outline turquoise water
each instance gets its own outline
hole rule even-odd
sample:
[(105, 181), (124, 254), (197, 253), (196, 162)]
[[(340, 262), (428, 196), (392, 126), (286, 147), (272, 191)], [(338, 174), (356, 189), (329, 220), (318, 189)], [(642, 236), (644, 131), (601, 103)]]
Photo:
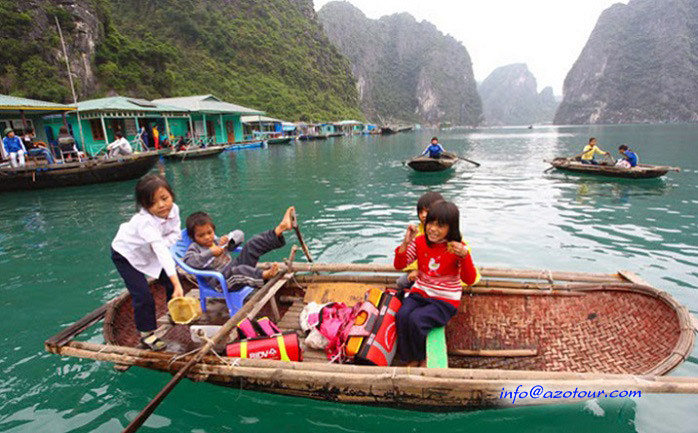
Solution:
[[(200, 208), (212, 214), (221, 232), (238, 227), (250, 235), (274, 226), (288, 205), (296, 204), (304, 236), (315, 258), (324, 262), (390, 262), (392, 250), (400, 240), (406, 225), (416, 219), (414, 206), (420, 193), (436, 189), (461, 207), (462, 227), (478, 265), (602, 272), (630, 269), (672, 295), (694, 313), (698, 312), (698, 234), (696, 218), (698, 181), (697, 126), (626, 126), (480, 130), (440, 132), (439, 137), (446, 148), (483, 164), (479, 169), (462, 162), (446, 174), (415, 174), (402, 163), (423, 148), (434, 133), (428, 131), (384, 137), (356, 137), (226, 153), (215, 159), (168, 164), (163, 167), (175, 190), (183, 217)], [(109, 244), (118, 227), (134, 212), (132, 192), (135, 181), (113, 184), (0, 195), (0, 385), (0, 432), (119, 432), (167, 381), (170, 376), (136, 368), (117, 374), (109, 364), (55, 356), (42, 351), (45, 339), (121, 292), (122, 284), (108, 257)], [(635, 399), (601, 400), (589, 404), (438, 414), (326, 403), (264, 394), (183, 381), (148, 421), (143, 431), (223, 432), (312, 431), (347, 432), (422, 431), (440, 429), (447, 431), (690, 432), (698, 425), (698, 396), (647, 395)], [(636, 149), (644, 162), (681, 166), (684, 170), (659, 180), (628, 181), (544, 172), (544, 158), (577, 153), (590, 135), (598, 137), (601, 148), (611, 151), (624, 142)], [(672, 374), (698, 376), (698, 350)], [(87, 334), (91, 341), (102, 342), (101, 328), (95, 326)], [(286, 250), (269, 258), (281, 259)]]

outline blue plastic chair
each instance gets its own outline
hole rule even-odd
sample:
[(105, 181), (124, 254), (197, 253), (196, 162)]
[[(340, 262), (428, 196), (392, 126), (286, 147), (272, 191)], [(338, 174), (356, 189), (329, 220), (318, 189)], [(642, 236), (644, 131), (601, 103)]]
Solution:
[[(221, 272), (195, 269), (184, 263), (183, 258), (188, 248), (192, 241), (186, 229), (183, 229), (181, 238), (171, 249), (171, 253), (177, 265), (186, 272), (195, 276), (199, 287), (201, 310), (206, 313), (206, 300), (209, 298), (224, 298), (231, 317), (241, 308), (246, 297), (254, 291), (253, 287), (245, 286), (241, 290), (229, 292), (226, 280)], [(204, 277), (212, 277), (217, 279), (223, 292), (216, 291), (212, 286), (208, 284)], [(238, 247), (235, 251), (240, 252), (242, 248)]]

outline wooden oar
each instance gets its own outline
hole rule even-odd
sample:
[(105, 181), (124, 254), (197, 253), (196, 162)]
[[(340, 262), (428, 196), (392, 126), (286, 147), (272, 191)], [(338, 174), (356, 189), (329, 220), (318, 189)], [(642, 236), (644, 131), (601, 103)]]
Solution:
[(292, 218), (292, 224), (302, 250), (309, 262), (312, 263), (313, 261), (306, 243), (305, 243), (298, 224), (296, 214), (294, 209), (291, 216)]
[(455, 156), (460, 159), (470, 163), (480, 168), (481, 164), (477, 162), (463, 157), (458, 155)]
[[(131, 422), (123, 431), (123, 433), (131, 433), (136, 432), (154, 411), (158, 406), (194, 365), (200, 362), (207, 353), (218, 343), (232, 331), (235, 327), (254, 307), (261, 300), (265, 299), (271, 290), (286, 274), (285, 272), (280, 272), (271, 279), (235, 314), (225, 323), (215, 336), (206, 343), (175, 375), (165, 386)], [(296, 250), (295, 245), (289, 257), (289, 263), (292, 263)]]

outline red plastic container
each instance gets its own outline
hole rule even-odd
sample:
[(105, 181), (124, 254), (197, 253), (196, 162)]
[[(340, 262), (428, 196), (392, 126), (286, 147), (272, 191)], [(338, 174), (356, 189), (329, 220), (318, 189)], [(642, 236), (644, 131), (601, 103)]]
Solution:
[(226, 355), (230, 357), (256, 359), (267, 359), (287, 361), (302, 361), (302, 355), (297, 334), (293, 331), (277, 335), (276, 336), (250, 339), (228, 345), (226, 348)]

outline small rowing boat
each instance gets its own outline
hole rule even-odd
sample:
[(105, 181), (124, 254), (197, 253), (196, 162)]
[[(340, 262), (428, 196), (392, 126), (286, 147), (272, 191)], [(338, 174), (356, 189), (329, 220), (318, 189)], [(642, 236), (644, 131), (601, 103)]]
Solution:
[(414, 170), (424, 172), (433, 172), (446, 170), (452, 167), (459, 159), (456, 155), (448, 152), (443, 152), (440, 158), (436, 159), (423, 155), (414, 158), (406, 163)]
[(569, 158), (559, 157), (552, 160), (545, 160), (553, 167), (560, 170), (578, 173), (584, 173), (596, 175), (622, 178), (641, 179), (657, 178), (665, 175), (670, 171), (680, 171), (679, 167), (649, 165), (647, 164), (639, 164), (635, 167), (629, 168), (620, 167), (613, 165), (604, 165), (603, 163), (598, 165), (588, 164), (583, 164), (580, 162)]
[(293, 137), (278, 137), (276, 138), (268, 138), (266, 141), (268, 145), (289, 145), (293, 139)]
[(203, 158), (216, 157), (226, 149), (226, 146), (214, 146), (210, 147), (190, 149), (182, 151), (173, 152), (169, 153), (163, 155), (163, 157), (169, 160), (177, 161), (181, 161), (193, 159), (199, 159)]
[[(608, 390), (640, 391), (644, 393), (698, 393), (698, 377), (665, 377), (692, 353), (696, 322), (689, 312), (667, 293), (653, 287), (628, 270), (610, 274), (481, 268), (482, 279), (476, 286), (466, 289), (457, 313), (445, 328), (445, 340), (427, 338), (428, 366), (433, 356), (445, 360), (441, 368), (408, 368), (398, 362), (386, 367), (329, 364), (324, 352), (304, 347), (301, 362), (291, 362), (263, 359), (245, 359), (206, 355), (186, 373), (191, 380), (233, 387), (335, 402), (383, 405), (421, 410), (462, 410), (471, 408), (512, 406), (513, 401), (502, 397), (502, 392), (530, 390), (537, 385), (550, 392), (571, 391), (555, 398), (517, 399), (516, 405), (566, 403), (588, 400), (586, 392)], [(168, 319), (164, 291), (155, 281), (152, 285), (158, 317), (158, 334), (169, 346), (163, 353), (139, 348), (139, 336), (134, 324), (131, 298), (127, 291), (44, 342), (46, 350), (58, 355), (112, 362), (119, 372), (135, 366), (174, 374), (191, 359), (192, 354), (204, 343), (192, 341), (189, 325), (173, 325)], [(309, 264), (295, 262), (290, 269), (280, 264), (284, 276), (255, 295), (258, 302), (247, 302), (236, 315), (245, 318), (271, 317), (284, 332), (295, 332), (303, 342), (299, 316), (307, 303), (343, 302), (350, 306), (361, 300), (368, 288), (394, 288), (399, 272), (387, 265), (367, 264)], [(229, 318), (224, 303), (211, 300), (207, 311), (194, 325), (220, 325)], [(103, 320), (104, 343), (95, 342), (90, 327)], [(197, 298), (199, 289), (182, 275), (186, 296)], [(575, 388), (586, 391), (584, 395), (571, 393)], [(235, 331), (228, 338), (228, 343), (238, 337)]]
[(159, 154), (156, 150), (117, 158), (85, 159), (79, 161), (48, 165), (38, 165), (28, 164), (22, 167), (16, 168), (5, 167), (0, 169), (0, 191), (28, 190), (86, 185), (100, 183), (121, 181), (139, 178), (152, 169), (159, 159)]

